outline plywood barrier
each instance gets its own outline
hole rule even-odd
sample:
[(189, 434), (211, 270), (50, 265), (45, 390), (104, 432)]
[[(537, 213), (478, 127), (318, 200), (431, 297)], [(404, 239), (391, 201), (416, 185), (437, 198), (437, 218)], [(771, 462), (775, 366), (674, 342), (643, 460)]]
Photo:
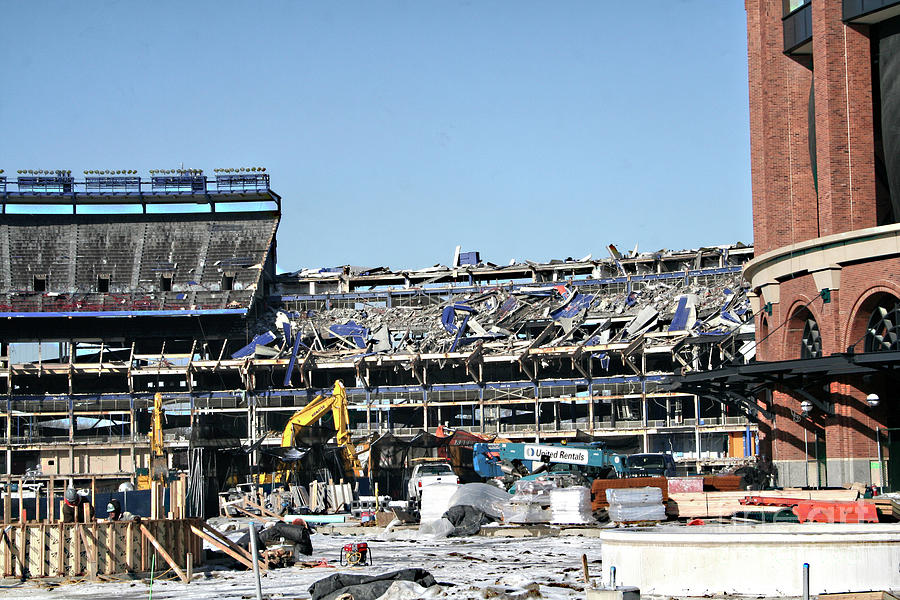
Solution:
[[(148, 571), (154, 551), (160, 555), (156, 561), (158, 568), (163, 567), (169, 559), (180, 569), (187, 569), (187, 555), (191, 554), (194, 567), (202, 562), (202, 540), (190, 529), (203, 523), (200, 519), (154, 520), (143, 519), (139, 521), (101, 522), (83, 524), (69, 523), (26, 523), (5, 526), (0, 541), (0, 570), (4, 576), (25, 578), (82, 576), (92, 578), (97, 575)], [(155, 540), (168, 556), (165, 560), (151, 540)]]

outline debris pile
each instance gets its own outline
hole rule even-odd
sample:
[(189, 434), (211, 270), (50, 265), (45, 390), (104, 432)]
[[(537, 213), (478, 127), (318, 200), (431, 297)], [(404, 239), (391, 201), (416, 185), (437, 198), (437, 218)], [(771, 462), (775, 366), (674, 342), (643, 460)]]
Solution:
[(589, 347), (617, 343), (628, 343), (650, 331), (682, 332), (684, 336), (722, 335), (752, 324), (749, 302), (739, 274), (730, 273), (712, 278), (708, 285), (689, 283), (683, 278), (643, 282), (641, 287), (629, 291), (599, 292), (575, 285), (497, 286), (480, 292), (450, 295), (445, 302), (422, 306), (386, 307), (359, 301), (354, 308), (336, 308), (298, 312), (271, 311), (258, 325), (260, 333), (250, 344), (231, 356), (238, 358), (256, 353), (267, 356), (315, 352), (325, 358), (350, 355), (442, 353), (471, 350), (479, 343), (486, 354), (514, 354), (531, 348), (573, 346)]

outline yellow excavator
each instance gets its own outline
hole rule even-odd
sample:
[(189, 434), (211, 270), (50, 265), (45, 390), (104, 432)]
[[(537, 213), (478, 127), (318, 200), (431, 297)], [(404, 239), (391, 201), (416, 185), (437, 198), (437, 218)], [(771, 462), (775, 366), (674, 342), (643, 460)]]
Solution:
[[(331, 396), (319, 395), (313, 400), (289, 419), (283, 431), (281, 445), (284, 448), (294, 447), (296, 437), (301, 430), (317, 422), (330, 411), (333, 417), (337, 443), (342, 447), (345, 472), (346, 477), (359, 477), (363, 476), (362, 466), (356, 454), (349, 431), (349, 419), (345, 386), (341, 380), (336, 380)], [(286, 481), (290, 471), (286, 469), (275, 475), (275, 481)]]

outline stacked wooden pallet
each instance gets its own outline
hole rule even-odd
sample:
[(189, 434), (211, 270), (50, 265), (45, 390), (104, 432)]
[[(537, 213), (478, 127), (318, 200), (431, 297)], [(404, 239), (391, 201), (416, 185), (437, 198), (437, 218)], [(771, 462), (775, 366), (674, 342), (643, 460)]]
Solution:
[(668, 490), (667, 479), (664, 477), (642, 477), (638, 478), (602, 479), (595, 479), (592, 484), (591, 488), (592, 502), (592, 511), (607, 509), (609, 505), (606, 498), (606, 489), (638, 488), (643, 487), (657, 487), (661, 489), (664, 503), (668, 500)]
[(892, 522), (900, 520), (900, 502), (884, 496), (877, 496), (874, 498), (864, 500), (870, 503), (875, 504), (878, 514), (880, 522)]
[(706, 476), (703, 478), (704, 484), (704, 491), (715, 491), (720, 492), (737, 491), (742, 490), (742, 477), (739, 475), (715, 475), (713, 476)]
[(826, 501), (855, 501), (858, 497), (858, 492), (854, 490), (807, 490), (788, 489), (784, 490), (746, 491), (688, 493), (669, 494), (668, 515), (680, 518), (715, 517), (727, 517), (739, 511), (746, 510), (780, 510), (776, 507), (748, 507), (741, 504), (740, 500), (749, 496), (756, 496)]

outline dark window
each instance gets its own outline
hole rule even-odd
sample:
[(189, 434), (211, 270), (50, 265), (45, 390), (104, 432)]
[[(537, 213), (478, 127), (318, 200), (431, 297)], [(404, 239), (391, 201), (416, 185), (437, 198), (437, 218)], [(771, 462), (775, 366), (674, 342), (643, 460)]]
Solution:
[(165, 292), (172, 291), (172, 275), (162, 275), (160, 281), (160, 290)]
[(900, 350), (900, 302), (893, 298), (889, 298), (876, 307), (869, 320), (865, 343), (866, 352), (893, 351)]
[(100, 293), (109, 293), (109, 277), (104, 275), (99, 275), (97, 282), (97, 291)]
[(801, 341), (801, 359), (818, 358), (822, 357), (822, 342), (820, 332), (816, 320), (809, 317), (805, 323), (803, 335)]
[(42, 275), (35, 275), (33, 281), (33, 291), (38, 292), (47, 292), (47, 280), (46, 276)]
[(627, 457), (626, 462), (628, 467), (660, 468), (665, 468), (665, 460), (663, 456), (657, 455), (634, 455)]
[(223, 275), (221, 289), (224, 291), (230, 291), (234, 289), (234, 274), (229, 274), (227, 273)]

